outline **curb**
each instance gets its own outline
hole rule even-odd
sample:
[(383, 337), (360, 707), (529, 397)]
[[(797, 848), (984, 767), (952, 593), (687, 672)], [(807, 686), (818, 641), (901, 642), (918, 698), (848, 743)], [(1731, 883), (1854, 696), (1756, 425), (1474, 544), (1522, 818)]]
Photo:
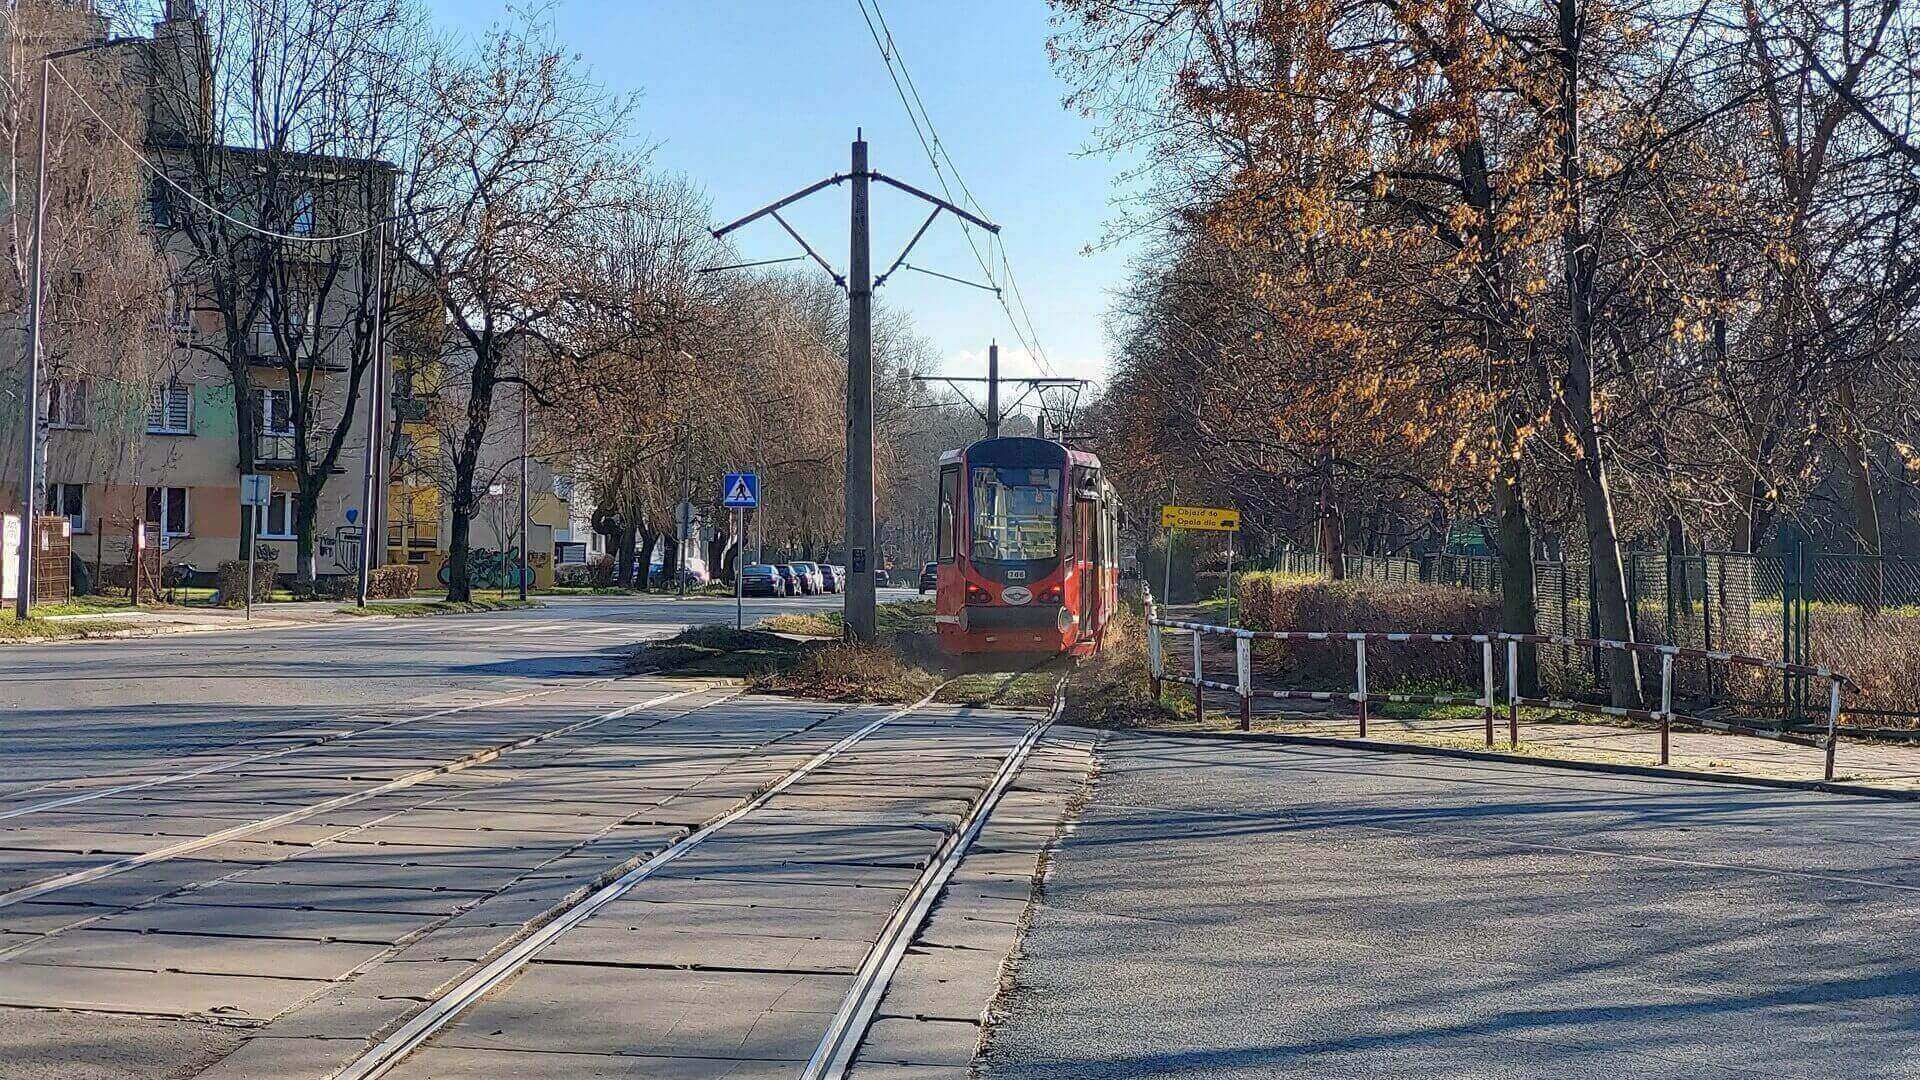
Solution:
[(0, 641), (0, 650), (25, 646), (54, 646), (95, 643), (133, 639), (142, 639), (210, 633), (228, 633), (252, 630), (269, 630), (306, 625), (325, 625), (324, 623), (295, 620), (271, 620), (235, 625), (198, 625), (178, 624), (158, 626), (132, 626), (91, 634), (42, 638), (28, 638)]
[(1772, 789), (1807, 791), (1908, 802), (1920, 801), (1920, 790), (1890, 789), (1820, 780), (1805, 781), (1779, 778), (1741, 776), (1667, 767), (1549, 758), (1481, 750), (1351, 738), (1283, 733), (1260, 733), (1133, 728), (1127, 729), (1100, 729), (1114, 732), (1209, 741), (1304, 745), (1539, 766), (1586, 772), (1701, 782)]

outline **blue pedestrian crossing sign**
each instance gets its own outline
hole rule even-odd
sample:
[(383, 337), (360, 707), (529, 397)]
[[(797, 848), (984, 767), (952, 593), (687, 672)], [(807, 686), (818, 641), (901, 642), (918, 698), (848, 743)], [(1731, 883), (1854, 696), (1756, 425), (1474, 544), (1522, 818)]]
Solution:
[(725, 473), (723, 485), (723, 506), (733, 509), (743, 509), (758, 508), (758, 473), (749, 472)]

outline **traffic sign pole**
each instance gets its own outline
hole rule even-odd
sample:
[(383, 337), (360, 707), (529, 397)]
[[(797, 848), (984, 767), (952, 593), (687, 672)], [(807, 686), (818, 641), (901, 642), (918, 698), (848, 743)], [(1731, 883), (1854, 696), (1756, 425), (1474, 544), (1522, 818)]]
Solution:
[(737, 514), (736, 541), (734, 558), (736, 569), (736, 630), (744, 629), (743, 602), (743, 577), (747, 522), (747, 511), (758, 508), (758, 474), (754, 472), (731, 472), (723, 475), (721, 491), (723, 506)]

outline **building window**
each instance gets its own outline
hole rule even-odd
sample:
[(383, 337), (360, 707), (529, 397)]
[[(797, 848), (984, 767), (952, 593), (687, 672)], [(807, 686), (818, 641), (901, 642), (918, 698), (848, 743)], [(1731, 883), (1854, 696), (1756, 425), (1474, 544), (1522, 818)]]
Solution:
[(82, 533), (86, 531), (85, 497), (84, 485), (68, 483), (51, 483), (47, 485), (45, 510), (48, 514), (65, 516), (71, 524), (72, 533)]
[(173, 194), (171, 186), (163, 177), (156, 175), (150, 179), (148, 192), (150, 216), (155, 227), (166, 228), (173, 226)]
[(147, 423), (147, 431), (154, 434), (186, 435), (192, 432), (192, 397), (190, 387), (178, 381), (171, 381), (154, 387), (151, 395)]
[(183, 487), (148, 487), (146, 491), (146, 518), (149, 523), (159, 523), (163, 535), (174, 537), (189, 536), (189, 508), (188, 489)]
[(294, 432), (291, 391), (286, 389), (264, 389), (255, 391), (256, 422), (259, 433), (270, 436), (291, 436)]
[(50, 428), (83, 429), (88, 427), (88, 381), (81, 377), (56, 377), (49, 380), (42, 415)]
[(315, 222), (316, 196), (312, 189), (298, 193), (294, 198), (290, 232), (299, 235), (310, 235), (314, 232)]
[(262, 463), (286, 463), (294, 460), (294, 426), (292, 414), (292, 393), (286, 389), (263, 389), (254, 391), (255, 461)]
[(291, 493), (283, 491), (270, 492), (268, 505), (264, 508), (256, 507), (255, 512), (259, 517), (256, 523), (256, 535), (263, 539), (294, 539), (293, 516), (293, 499)]

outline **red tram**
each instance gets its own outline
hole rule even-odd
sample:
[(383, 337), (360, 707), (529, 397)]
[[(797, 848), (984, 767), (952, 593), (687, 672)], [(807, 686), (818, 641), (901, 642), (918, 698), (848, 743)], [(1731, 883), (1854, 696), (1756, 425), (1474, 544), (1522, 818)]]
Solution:
[(937, 581), (936, 620), (941, 648), (952, 653), (1012, 652), (1092, 654), (1118, 600), (1120, 503), (1097, 457), (1042, 438), (987, 438), (941, 456), (936, 536)]

